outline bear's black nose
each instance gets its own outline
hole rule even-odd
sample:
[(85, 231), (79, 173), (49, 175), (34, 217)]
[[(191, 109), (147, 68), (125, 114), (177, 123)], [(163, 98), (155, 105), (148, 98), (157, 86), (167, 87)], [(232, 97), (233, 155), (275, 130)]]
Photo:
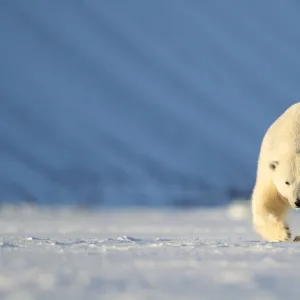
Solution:
[(298, 197), (295, 202), (295, 205), (298, 209), (300, 206), (300, 200)]

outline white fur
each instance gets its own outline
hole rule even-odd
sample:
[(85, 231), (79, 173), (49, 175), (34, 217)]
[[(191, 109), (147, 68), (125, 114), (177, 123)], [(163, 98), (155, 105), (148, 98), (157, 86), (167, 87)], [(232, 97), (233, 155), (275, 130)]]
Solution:
[[(300, 103), (296, 103), (286, 110), (270, 127), (263, 138), (258, 161), (256, 181), (252, 196), (252, 208), (253, 224), (255, 229), (262, 238), (268, 241), (292, 241), (289, 227), (285, 220), (289, 210), (291, 207), (295, 208), (295, 202), (298, 197), (300, 200)], [(270, 168), (272, 164), (276, 169)]]

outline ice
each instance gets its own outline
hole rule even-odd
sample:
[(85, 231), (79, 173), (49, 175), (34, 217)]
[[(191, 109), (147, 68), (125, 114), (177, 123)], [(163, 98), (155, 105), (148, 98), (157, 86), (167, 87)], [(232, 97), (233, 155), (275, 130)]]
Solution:
[[(254, 299), (298, 299), (298, 278), (296, 270), (300, 267), (300, 243), (269, 243), (261, 240), (252, 229), (249, 202), (243, 204), (238, 202), (227, 207), (211, 209), (167, 210), (157, 209), (124, 209), (89, 211), (70, 209), (56, 209), (27, 207), (19, 208), (4, 206), (0, 212), (0, 299), (64, 299), (117, 299), (190, 299)], [(300, 221), (296, 211), (291, 216), (291, 226), (295, 235), (299, 233)]]

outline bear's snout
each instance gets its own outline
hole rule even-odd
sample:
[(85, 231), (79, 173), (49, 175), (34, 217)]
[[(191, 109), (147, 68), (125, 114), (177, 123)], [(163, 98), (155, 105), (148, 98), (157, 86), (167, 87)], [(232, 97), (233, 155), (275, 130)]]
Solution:
[(300, 198), (297, 198), (295, 202), (295, 205), (298, 209), (300, 206)]

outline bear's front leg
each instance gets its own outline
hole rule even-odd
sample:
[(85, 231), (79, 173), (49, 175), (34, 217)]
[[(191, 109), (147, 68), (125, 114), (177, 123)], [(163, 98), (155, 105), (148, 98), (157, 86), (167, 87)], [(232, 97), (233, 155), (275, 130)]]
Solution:
[[(290, 229), (288, 224), (282, 220), (277, 220), (279, 219), (275, 216), (270, 214), (269, 216), (265, 217), (254, 223), (255, 230), (266, 240), (272, 242), (292, 242)], [(299, 236), (299, 240), (300, 242), (300, 238)]]
[(260, 236), (267, 241), (276, 242), (280, 241), (291, 242), (291, 233), (288, 225), (285, 221), (289, 208), (288, 203), (281, 198), (272, 182), (270, 181), (267, 182), (258, 180), (254, 189), (252, 197), (252, 204), (253, 224), (255, 229)]

